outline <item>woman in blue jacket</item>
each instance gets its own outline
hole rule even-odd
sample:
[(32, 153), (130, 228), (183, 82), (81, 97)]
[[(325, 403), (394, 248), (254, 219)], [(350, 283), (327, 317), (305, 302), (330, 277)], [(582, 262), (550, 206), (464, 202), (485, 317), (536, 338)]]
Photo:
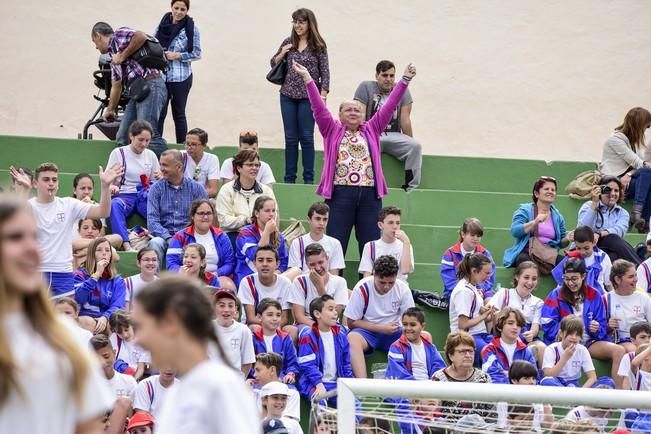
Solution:
[(216, 214), (215, 206), (207, 199), (198, 199), (192, 203), (189, 214), (191, 223), (188, 227), (176, 233), (170, 241), (166, 255), (166, 268), (171, 271), (177, 271), (182, 267), (184, 250), (187, 245), (195, 243), (201, 244), (206, 249), (206, 271), (219, 275), (220, 286), (225, 289), (229, 289), (238, 292), (231, 278), (235, 268), (235, 258), (229, 238), (223, 231), (214, 225)]
[(112, 259), (112, 248), (110, 242), (105, 237), (99, 237), (90, 243), (86, 260), (82, 268), (76, 271), (74, 275), (74, 281), (75, 297), (80, 306), (79, 321), (80, 325), (96, 334), (108, 330), (108, 320), (112, 313), (119, 309), (124, 309), (126, 301), (126, 287), (123, 279), (117, 273), (115, 265)]
[[(553, 203), (556, 198), (557, 181), (552, 177), (542, 176), (535, 183), (533, 187), (532, 203), (523, 204), (514, 212), (511, 227), (511, 233), (516, 243), (505, 251), (503, 262), (505, 267), (515, 267), (521, 262), (530, 260), (528, 247), (530, 239), (537, 229), (538, 239), (543, 243), (558, 250), (569, 245), (564, 219)], [(557, 264), (563, 257), (559, 255), (556, 260)]]
[(607, 332), (607, 323), (606, 310), (601, 294), (595, 289), (585, 284), (586, 269), (584, 262), (579, 259), (571, 258), (565, 262), (563, 272), (563, 285), (556, 288), (548, 295), (543, 307), (541, 321), (545, 344), (549, 345), (556, 341), (561, 320), (568, 315), (577, 315), (583, 318), (584, 330), (583, 344), (587, 347), (591, 356), (597, 359), (612, 361), (611, 378), (618, 379), (617, 373), (620, 361), (625, 353), (624, 348), (612, 342)]

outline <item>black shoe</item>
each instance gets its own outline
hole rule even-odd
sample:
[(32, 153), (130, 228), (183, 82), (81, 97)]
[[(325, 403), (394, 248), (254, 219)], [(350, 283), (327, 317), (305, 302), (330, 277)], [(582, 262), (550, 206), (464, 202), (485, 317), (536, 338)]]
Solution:
[(444, 310), (448, 310), (449, 304), (449, 300), (439, 293), (435, 292), (428, 292), (422, 291), (415, 289), (411, 289), (412, 295), (416, 303), (433, 308)]

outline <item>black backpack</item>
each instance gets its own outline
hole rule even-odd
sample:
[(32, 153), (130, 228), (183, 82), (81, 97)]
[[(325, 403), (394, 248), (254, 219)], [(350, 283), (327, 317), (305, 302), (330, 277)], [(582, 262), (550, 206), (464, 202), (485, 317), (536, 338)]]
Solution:
[(142, 67), (156, 69), (163, 71), (163, 72), (167, 70), (167, 61), (163, 48), (157, 39), (153, 36), (147, 35), (147, 39), (137, 51), (131, 55), (132, 59), (139, 63)]

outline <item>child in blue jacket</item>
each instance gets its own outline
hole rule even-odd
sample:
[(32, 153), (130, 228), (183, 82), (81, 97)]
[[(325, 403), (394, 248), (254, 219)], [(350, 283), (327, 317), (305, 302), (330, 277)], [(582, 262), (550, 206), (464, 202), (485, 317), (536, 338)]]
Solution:
[(494, 295), (495, 273), (495, 264), (490, 253), (485, 247), (480, 244), (483, 233), (483, 226), (478, 218), (468, 218), (464, 220), (459, 232), (460, 238), (458, 242), (446, 250), (442, 257), (440, 275), (443, 282), (444, 290), (444, 296), (448, 299), (459, 280), (457, 276), (459, 265), (466, 254), (479, 253), (491, 259), (492, 265), (492, 276), (479, 286), (484, 292), (484, 301), (489, 299)]
[(525, 343), (519, 338), (520, 333), (526, 322), (524, 317), (521, 311), (512, 307), (507, 306), (501, 309), (497, 316), (494, 331), (495, 336), (492, 340), (482, 351), (482, 370), (489, 374), (493, 383), (509, 384), (509, 368), (514, 361), (523, 360), (535, 366), (536, 362), (531, 352)]
[[(313, 300), (310, 304), (310, 314), (315, 322), (311, 329), (304, 330), (299, 340), (298, 355), (298, 362), (300, 374), (298, 385), (299, 392), (308, 399), (317, 400), (327, 392), (336, 388), (337, 378), (352, 378), (353, 374), (351, 365), (349, 347), (346, 330), (337, 323), (338, 316), (336, 308), (336, 303), (332, 296), (326, 294)], [(329, 398), (329, 404), (336, 407), (336, 398)]]
[(282, 309), (281, 305), (277, 300), (270, 298), (264, 298), (259, 303), (257, 307), (257, 317), (260, 322), (261, 327), (252, 333), (253, 344), (256, 355), (262, 353), (276, 353), (282, 356), (283, 360), (282, 368), (278, 374), (280, 381), (289, 384), (294, 384), (298, 376), (298, 368), (296, 351), (291, 336), (280, 329), (282, 317)]
[(388, 363), (385, 378), (390, 379), (421, 380), (430, 380), (433, 374), (438, 370), (447, 367), (437, 348), (429, 339), (422, 335), (425, 325), (425, 318), (422, 310), (417, 307), (413, 307), (406, 310), (402, 316), (403, 334), (399, 339), (391, 345), (388, 354)]
[(79, 322), (81, 326), (96, 334), (108, 330), (108, 320), (114, 312), (125, 307), (126, 301), (126, 287), (123, 279), (118, 275), (112, 259), (112, 248), (108, 240), (104, 237), (99, 237), (89, 244), (87, 257), (82, 268), (75, 272), (74, 279), (75, 299), (80, 304)]
[(277, 216), (276, 211), (276, 203), (274, 199), (264, 195), (257, 198), (254, 204), (251, 220), (252, 224), (246, 226), (240, 229), (239, 235), (236, 240), (236, 252), (235, 284), (239, 286), (240, 281), (245, 277), (256, 272), (255, 263), (255, 254), (259, 246), (270, 245), (277, 250), (279, 257), (279, 265), (278, 269), (281, 273), (286, 271), (288, 266), (288, 255), (285, 238), (280, 232), (276, 220)]

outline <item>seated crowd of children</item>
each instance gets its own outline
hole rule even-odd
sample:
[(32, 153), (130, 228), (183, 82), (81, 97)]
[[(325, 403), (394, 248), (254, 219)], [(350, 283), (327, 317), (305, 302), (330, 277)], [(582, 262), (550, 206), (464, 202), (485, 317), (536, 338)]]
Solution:
[[(582, 225), (573, 231), (574, 246), (551, 272), (558, 285), (544, 300), (534, 295), (540, 280), (539, 267), (532, 261), (521, 262), (515, 270), (512, 287), (499, 287), (495, 280), (495, 261), (481, 241), (485, 229), (477, 218), (467, 218), (460, 227), (460, 240), (443, 253), (440, 273), (449, 307), (450, 332), (443, 359), (432, 339), (433, 330), (426, 331), (423, 311), (415, 306), (408, 278), (415, 265), (411, 239), (401, 228), (401, 209), (386, 205), (377, 216), (382, 238), (365, 244), (358, 269), (361, 279), (351, 289), (340, 275), (346, 266), (340, 242), (325, 234), (330, 208), (323, 202), (313, 203), (306, 212), (310, 232), (287, 241), (279, 229), (279, 210), (270, 188), (275, 178), (257, 154), (257, 134), (240, 136), (241, 153), (252, 158), (253, 188), (245, 190), (239, 174), (248, 165), (239, 153), (220, 168), (218, 158), (203, 158), (207, 135), (200, 129), (189, 130), (189, 142), (196, 138), (203, 146), (182, 155), (182, 182), (152, 199), (152, 186), (173, 181), (175, 154), (164, 153), (160, 161), (147, 147), (152, 127), (136, 121), (130, 129), (131, 144), (113, 150), (106, 171), (100, 169), (101, 201), (93, 202), (93, 178), (81, 173), (75, 180), (75, 198), (57, 198), (58, 168), (50, 162), (39, 166), (30, 180), (28, 170), (11, 168), (16, 186), (31, 191), (32, 182), (37, 196), (31, 199), (45, 251), (44, 270), (57, 309), (78, 323), (78, 340), (95, 351), (118, 401), (136, 414), (129, 421), (129, 430), (152, 426), (168, 389), (178, 381), (173, 371), (160, 366), (152, 368), (149, 355), (136, 345), (129, 315), (133, 297), (163, 269), (203, 281), (214, 302), (215, 327), (229, 362), (255, 392), (263, 417), (281, 422), (289, 432), (300, 432), (300, 397), (336, 406), (336, 380), (343, 377), (367, 378), (366, 356), (379, 349), (388, 352), (386, 379), (458, 381), (648, 390), (651, 385), (651, 297), (637, 283), (651, 281), (648, 262), (637, 267), (621, 258), (613, 262), (596, 245), (593, 229)], [(553, 419), (547, 406), (533, 405), (528, 420), (513, 420), (508, 405), (500, 403), (495, 409), (478, 411), (479, 418), (492, 418), (500, 429), (528, 423), (536, 430), (551, 427)], [(239, 231), (223, 231), (217, 216), (230, 211), (220, 207), (218, 183), (221, 179), (246, 198), (248, 214), (233, 210)], [(428, 420), (442, 418), (455, 423), (472, 413), (451, 413), (438, 402), (424, 404), (416, 400), (406, 410), (414, 422), (400, 425), (405, 432)], [(168, 209), (169, 217), (151, 213), (153, 199), (169, 206), (186, 202), (174, 198), (185, 190), (184, 182), (196, 184), (205, 194), (190, 201), (189, 209)], [(145, 219), (157, 218), (166, 231), (160, 242), (150, 242), (146, 228), (127, 229), (126, 219), (136, 212)], [(136, 251), (139, 274), (122, 278), (115, 269), (120, 257), (117, 249)], [(603, 432), (605, 417), (594, 409), (578, 407), (567, 418), (592, 420)], [(597, 378), (592, 358), (612, 361), (611, 377)], [(630, 410), (622, 423), (629, 428), (645, 422), (647, 415)], [(107, 234), (101, 217), (108, 218), (113, 234)], [(109, 423), (123, 423), (114, 410)]]

